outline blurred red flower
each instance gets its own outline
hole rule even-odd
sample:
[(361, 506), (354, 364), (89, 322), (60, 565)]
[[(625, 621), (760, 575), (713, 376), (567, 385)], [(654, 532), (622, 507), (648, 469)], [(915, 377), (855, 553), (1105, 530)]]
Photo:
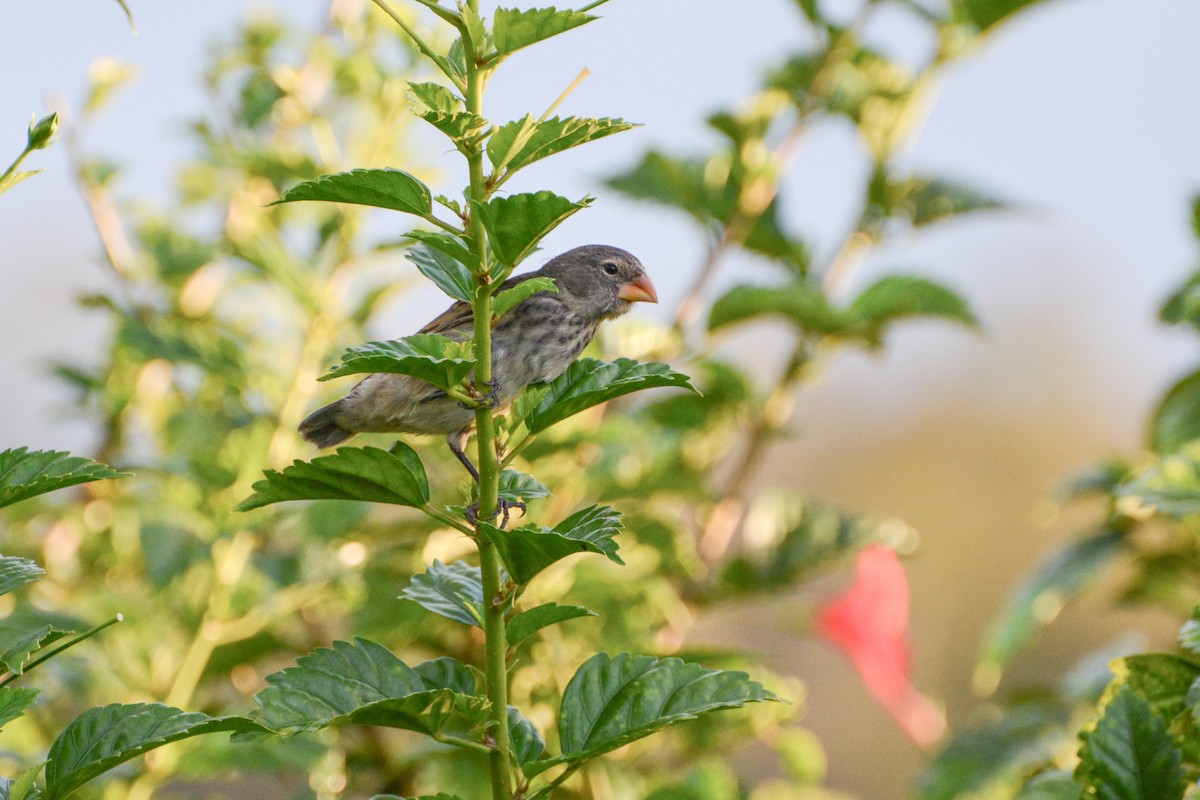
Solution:
[(910, 597), (907, 579), (902, 566), (894, 551), (882, 545), (872, 545), (862, 550), (858, 556), (855, 580), (849, 589), (819, 610), (816, 627), (818, 633), (846, 653), (860, 674), (869, 693), (896, 721), (913, 742), (923, 747), (930, 746), (940, 738), (945, 728), (945, 719), (940, 709), (914, 687), (909, 678), (910, 646), (908, 636), (909, 604)]

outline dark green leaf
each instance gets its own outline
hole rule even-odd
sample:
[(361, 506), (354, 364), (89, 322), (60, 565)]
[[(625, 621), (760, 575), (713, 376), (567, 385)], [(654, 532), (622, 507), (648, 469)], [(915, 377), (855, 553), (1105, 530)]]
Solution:
[(445, 565), (436, 559), (425, 573), (413, 577), (411, 584), (401, 592), (400, 597), (417, 603), (429, 611), (466, 624), (482, 627), (483, 615), (483, 592), (480, 568), (458, 561)]
[(496, 170), (504, 168), (513, 172), (539, 160), (574, 147), (617, 133), (630, 129), (637, 126), (621, 119), (605, 118), (595, 119), (571, 117), (563, 118), (553, 117), (539, 122), (528, 116), (523, 119), (507, 123), (495, 131), (488, 139), (487, 152), (490, 161)]
[(223, 732), (243, 733), (263, 730), (259, 724), (245, 717), (226, 717), (214, 718), (201, 713), (189, 713), (161, 704), (112, 705), (89, 709), (66, 727), (50, 748), (46, 768), (46, 784), (45, 797), (49, 800), (59, 800), (93, 779), (123, 762), (169, 743), (204, 734)]
[(674, 658), (598, 653), (583, 664), (569, 682), (561, 702), (559, 728), (562, 756), (530, 764), (524, 772), (533, 775), (555, 764), (580, 762), (610, 751), (667, 727), (712, 711), (740, 707), (752, 702), (775, 700), (775, 696), (742, 672), (706, 670), (701, 666)]
[(36, 699), (41, 690), (33, 688), (5, 686), (0, 688), (0, 730), (8, 723), (21, 716), (24, 712)]
[[(654, 362), (643, 363), (622, 358), (611, 363), (583, 357), (573, 364), (557, 378), (544, 387), (535, 387), (536, 391), (547, 390), (540, 401), (523, 420), (530, 432), (537, 433), (583, 410), (639, 390), (660, 387), (674, 387), (695, 391), (687, 376), (673, 370), (665, 364)], [(515, 405), (510, 422), (519, 422)]]
[(334, 367), (318, 380), (327, 380), (352, 374), (387, 373), (413, 376), (444, 390), (449, 390), (457, 386), (475, 367), (474, 348), (472, 341), (455, 342), (439, 334), (420, 333), (387, 342), (372, 342), (348, 349), (342, 356), (342, 363)]
[(469, 242), (459, 236), (438, 232), (419, 230), (413, 230), (403, 235), (407, 238), (418, 241), (429, 247), (437, 250), (466, 267), (470, 271), (475, 271), (479, 269), (479, 260), (470, 249)]
[(1188, 711), (1189, 703), (1188, 694), (1200, 675), (1200, 664), (1187, 657), (1164, 653), (1130, 655), (1113, 661), (1111, 667), (1114, 676), (1102, 702), (1106, 702), (1122, 687), (1128, 687), (1148, 703), (1152, 712), (1168, 721)]
[(533, 44), (557, 35), (596, 19), (594, 16), (571, 10), (560, 10), (551, 7), (524, 10), (500, 8), (496, 11), (493, 24), (493, 36), (496, 48), (501, 55), (506, 55)]
[(1196, 329), (1200, 329), (1200, 273), (1195, 273), (1174, 293), (1165, 301), (1159, 312), (1160, 319), (1166, 323), (1176, 325), (1187, 324)]
[(728, 325), (771, 315), (783, 317), (807, 332), (829, 335), (837, 334), (847, 326), (848, 322), (844, 313), (831, 306), (820, 287), (809, 280), (799, 278), (786, 285), (775, 287), (745, 285), (734, 287), (715, 301), (710, 311), (708, 329), (713, 331)]
[(391, 169), (357, 169), (347, 172), (325, 175), (313, 180), (302, 182), (284, 193), (274, 204), (299, 201), (324, 201), (356, 204), (394, 210), (427, 218), (432, 215), (432, 201), (430, 191), (426, 185), (407, 172)]
[(1089, 537), (1073, 542), (1051, 554), (1022, 582), (985, 638), (977, 667), (977, 680), (984, 686), (993, 685), (1005, 667), (1035, 633), (1055, 618), (1063, 605), (1093, 581), (1112, 560), (1125, 549), (1125, 537), (1121, 531), (1103, 530)]
[(451, 659), (440, 659), (410, 668), (382, 645), (360, 638), (351, 643), (336, 641), (331, 649), (322, 648), (300, 658), (296, 665), (267, 677), (268, 687), (254, 696), (259, 708), (253, 716), (274, 732), (289, 733), (350, 724), (378, 725), (447, 737), (464, 737), (474, 728), (485, 723), (487, 700), (464, 691), (475, 687), (467, 669)]
[[(437, 285), (444, 292), (453, 299), (471, 303), (474, 291), (474, 281), (469, 267), (464, 263), (431, 242), (427, 242), (413, 247), (407, 252), (406, 257), (417, 266), (418, 270)], [(443, 237), (451, 241), (450, 237)]]
[(594, 612), (580, 606), (565, 606), (554, 603), (546, 603), (516, 614), (508, 623), (506, 630), (509, 646), (515, 646), (543, 628), (572, 619), (589, 616), (599, 616)]
[(0, 556), (0, 595), (6, 594), (35, 581), (45, 574), (44, 570), (34, 562), (28, 559), (11, 556)]
[(0, 622), (0, 661), (9, 672), (20, 674), (34, 652), (73, 632), (47, 624), (25, 621), (19, 618), (10, 617)]
[(1150, 445), (1158, 454), (1175, 453), (1184, 445), (1200, 437), (1200, 371), (1196, 371), (1177, 381), (1161, 400), (1150, 421), (1148, 436)]
[(624, 563), (617, 554), (618, 547), (614, 538), (621, 528), (620, 513), (607, 506), (592, 506), (571, 515), (552, 529), (533, 524), (522, 526), (513, 530), (502, 530), (490, 525), (484, 525), (490, 539), (495, 543), (508, 572), (517, 583), (524, 584), (550, 565), (570, 555), (582, 552), (601, 553), (618, 565)]
[(979, 32), (983, 32), (1003, 21), (1008, 17), (1027, 7), (1037, 4), (1041, 0), (957, 0), (952, 4), (955, 18), (974, 26)]
[(429, 485), (425, 471), (415, 451), (398, 441), (391, 452), (372, 447), (339, 449), (335, 454), (316, 458), (309, 462), (296, 461), (281, 473), (270, 469), (264, 473), (264, 479), (253, 485), (254, 494), (236, 506), (236, 510), (244, 511), (287, 500), (314, 500), (321, 499), (354, 500), (418, 507), (429, 502)]
[(1007, 204), (991, 196), (951, 181), (915, 176), (896, 178), (880, 166), (873, 176), (869, 186), (867, 202), (858, 229), (877, 239), (885, 233), (887, 223), (892, 220), (902, 220), (916, 228), (975, 212), (1005, 209)]
[(527, 719), (514, 706), (508, 706), (509, 733), (514, 761), (517, 767), (522, 767), (540, 757), (544, 751), (545, 747), (544, 739), (532, 722)]
[(1082, 800), (1083, 787), (1076, 783), (1069, 773), (1053, 771), (1038, 776), (1031, 780), (1021, 791), (1015, 800)]
[(51, 491), (97, 480), (124, 477), (129, 474), (81, 457), (76, 457), (60, 451), (29, 451), (24, 447), (0, 451), (0, 508)]
[(518, 194), (494, 198), (485, 204), (472, 201), (471, 206), (479, 216), (487, 231), (492, 248), (501, 264), (510, 269), (516, 266), (535, 249), (538, 242), (571, 215), (590, 204), (591, 197), (578, 201), (572, 201), (548, 191), (542, 191), (531, 194)]
[(523, 502), (552, 496), (551, 492), (542, 483), (532, 476), (510, 469), (506, 469), (501, 473), (499, 487), (499, 497), (510, 502)]
[(497, 293), (494, 298), (493, 305), (493, 314), (495, 318), (501, 317), (519, 303), (539, 292), (558, 292), (557, 286), (553, 279), (545, 277), (534, 277), (521, 281), (511, 288)]
[(1128, 687), (1122, 687), (1109, 702), (1094, 730), (1085, 736), (1075, 777), (1089, 788), (1090, 792), (1103, 800), (1181, 800), (1185, 789), (1180, 752), (1167, 731), (1165, 721), (1153, 712), (1148, 702)]
[(977, 326), (977, 321), (964, 300), (951, 290), (939, 284), (919, 277), (902, 275), (889, 275), (877, 281), (866, 289), (850, 304), (845, 313), (851, 319), (863, 327), (863, 334), (872, 343), (878, 342), (892, 323), (901, 319), (913, 317), (938, 317), (973, 327)]

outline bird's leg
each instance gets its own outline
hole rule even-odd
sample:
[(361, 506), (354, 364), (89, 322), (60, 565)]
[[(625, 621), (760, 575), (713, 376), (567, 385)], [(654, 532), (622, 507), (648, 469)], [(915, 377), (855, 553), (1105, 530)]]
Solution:
[[(478, 486), (480, 477), (478, 471), (465, 452), (464, 444), (467, 437), (467, 430), (462, 430), (448, 434), (446, 439), (448, 447), (466, 468)], [(510, 501), (502, 497), (498, 497), (496, 513), (492, 518), (497, 515), (501, 515), (501, 523), (498, 527), (503, 530), (508, 524), (510, 517), (510, 510), (514, 508), (520, 509), (524, 513), (527, 509), (526, 504), (520, 501)], [(479, 520), (479, 502), (477, 501), (465, 510), (465, 518), (473, 525)]]
[[(499, 399), (499, 384), (494, 382), (490, 384), (477, 384), (471, 383), (467, 385), (467, 390), (472, 402), (460, 402), (459, 407), (470, 409), (487, 407), (493, 409), (497, 408), (500, 404)], [(479, 387), (484, 387), (488, 390), (482, 393)]]
[(457, 459), (461, 462), (471, 475), (476, 484), (479, 484), (480, 476), (478, 471), (465, 452), (464, 445), (468, 435), (467, 429), (455, 431), (447, 435), (446, 440), (448, 446)]

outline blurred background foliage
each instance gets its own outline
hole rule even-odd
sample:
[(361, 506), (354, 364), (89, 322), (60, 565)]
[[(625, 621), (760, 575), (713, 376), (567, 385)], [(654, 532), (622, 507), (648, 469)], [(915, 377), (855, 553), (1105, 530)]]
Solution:
[[(179, 171), (175, 204), (150, 208), (120, 193), (121, 167), (87, 154), (85, 133), (129, 72), (119, 64), (102, 64), (66, 139), (113, 279), (111, 290), (82, 300), (112, 322), (102, 362), (57, 366), (100, 432), (96, 459), (137, 473), (133, 479), (81, 487), (70, 503), (30, 501), (5, 511), (5, 553), (33, 558), (48, 570), (22, 613), (100, 619), (123, 611), (130, 620), (56, 661), (39, 676), (49, 698), (4, 731), (0, 768), (11, 775), (41, 755), (66, 718), (112, 700), (161, 702), (214, 714), (244, 711), (266, 675), (334, 639), (363, 635), (386, 643), (408, 660), (447, 654), (478, 663), (482, 644), (473, 632), (432, 622), (395, 595), (425, 562), (461, 556), (469, 543), (410, 514), (331, 502), (237, 516), (230, 511), (262, 471), (309, 455), (294, 432), (299, 420), (329, 392), (314, 380), (343, 348), (381, 335), (371, 324), (417, 283), (396, 231), (381, 230), (363, 208), (309, 204), (268, 206), (295, 182), (354, 167), (399, 166), (436, 183), (439, 154), (420, 149), (405, 96), (408, 80), (426, 80), (406, 43), (354, 3), (338, 2), (322, 30), (300, 30), (276, 18), (256, 18), (214, 47), (205, 76), (210, 111), (188, 128), (196, 153)], [(705, 800), (830, 797), (823, 747), (805, 727), (805, 676), (745, 659), (729, 630), (720, 649), (693, 643), (705, 620), (749, 609), (788, 609), (775, 623), (788, 632), (806, 631), (813, 599), (797, 590), (846, 566), (860, 546), (880, 542), (907, 554), (919, 544), (913, 529), (892, 519), (861, 519), (799, 491), (759, 488), (773, 448), (786, 438), (795, 401), (821, 366), (849, 348), (879, 349), (894, 323), (924, 315), (971, 326), (976, 320), (962, 297), (917, 273), (890, 273), (849, 295), (855, 268), (881, 242), (966, 213), (1001, 209), (1000, 200), (943, 177), (909, 172), (896, 155), (915, 133), (940, 71), (1030, 2), (962, 0), (944, 5), (870, 0), (832, 21), (815, 2), (795, 2), (815, 42), (765, 70), (760, 91), (708, 120), (720, 143), (706, 153), (647, 152), (633, 168), (608, 180), (611, 190), (677, 210), (694, 220), (709, 249), (670, 325), (623, 320), (594, 347), (603, 354), (667, 360), (694, 376), (704, 396), (665, 395), (648, 403), (614, 403), (557, 427), (524, 454), (556, 494), (537, 515), (559, 518), (588, 498), (615, 502), (626, 512), (622, 572), (599, 559), (573, 559), (549, 569), (530, 601), (572, 599), (600, 613), (525, 644), (512, 696), (544, 730), (553, 718), (548, 691), (596, 648), (702, 657), (709, 665), (745, 667), (793, 701), (699, 722), (617, 754), (562, 790), (563, 797)], [(1161, 604), (1183, 619), (1195, 604), (1194, 502), (1195, 375), (1170, 391), (1151, 425), (1149, 455), (1104, 465), (1073, 488), (1104, 495), (1105, 510), (1091, 534), (1052, 558), (1015, 596), (980, 656), (977, 684), (989, 692), (1034, 633), (1118, 558), (1134, 564), (1124, 599)], [(448, 791), (478, 797), (473, 758), (394, 731), (356, 729), (293, 739), (285, 747), (231, 746), (215, 738), (165, 748), (87, 792), (96, 797), (344, 797)], [(1108, 676), (1102, 658), (1089, 660), (1056, 688), (1015, 694), (985, 711), (987, 722), (952, 738), (918, 789), (926, 797), (1011, 797), (1032, 771), (1073, 767), (1076, 732), (1100, 697)], [(821, 250), (791, 230), (780, 211), (779, 186), (807, 136), (830, 125), (856, 140), (868, 171), (852, 230), (824, 232)], [(863, 34), (874, 13), (898, 7), (931, 33), (930, 58), (916, 66), (891, 59)], [(765, 320), (782, 321), (787, 355), (765, 380), (731, 355), (726, 331)], [(763, 282), (711, 291), (724, 257), (739, 249), (769, 264)], [(1163, 308), (1165, 320), (1195, 327), (1195, 277)], [(442, 488), (459, 484), (461, 469), (435, 446), (421, 451)], [(721, 756), (694, 757), (698, 743)], [(443, 488), (446, 504), (466, 495)], [(762, 601), (781, 592), (787, 605)]]

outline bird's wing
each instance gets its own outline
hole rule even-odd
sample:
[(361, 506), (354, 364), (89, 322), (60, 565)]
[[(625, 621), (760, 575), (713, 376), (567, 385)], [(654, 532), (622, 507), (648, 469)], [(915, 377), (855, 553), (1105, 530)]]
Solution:
[[(469, 333), (473, 325), (473, 312), (470, 304), (458, 300), (443, 312), (420, 329), (419, 333), (438, 333), (444, 335), (452, 331), (459, 330)], [(538, 274), (536, 271), (512, 277), (504, 281), (496, 291), (504, 291)]]

